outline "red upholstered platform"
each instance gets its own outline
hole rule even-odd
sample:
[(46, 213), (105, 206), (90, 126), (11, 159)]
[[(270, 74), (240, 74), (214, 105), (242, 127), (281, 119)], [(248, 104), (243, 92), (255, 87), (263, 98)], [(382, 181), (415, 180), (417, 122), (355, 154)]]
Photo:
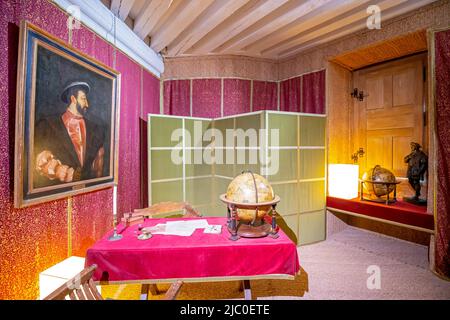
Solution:
[(418, 206), (399, 200), (392, 204), (388, 205), (367, 201), (362, 201), (358, 198), (352, 199), (349, 200), (331, 197), (327, 197), (327, 209), (336, 209), (356, 213), (390, 221), (432, 230), (434, 229), (434, 216), (426, 211), (426, 206)]

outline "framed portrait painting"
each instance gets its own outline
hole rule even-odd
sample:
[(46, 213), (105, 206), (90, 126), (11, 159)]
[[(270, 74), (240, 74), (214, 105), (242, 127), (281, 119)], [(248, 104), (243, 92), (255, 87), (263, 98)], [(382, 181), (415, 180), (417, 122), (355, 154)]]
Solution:
[(119, 120), (119, 102), (120, 74), (116, 71), (84, 54), (33, 25), (22, 21), (20, 33), (17, 90), (16, 130), (15, 135), (15, 171), (14, 186), (16, 207), (23, 207), (112, 186), (117, 183)]

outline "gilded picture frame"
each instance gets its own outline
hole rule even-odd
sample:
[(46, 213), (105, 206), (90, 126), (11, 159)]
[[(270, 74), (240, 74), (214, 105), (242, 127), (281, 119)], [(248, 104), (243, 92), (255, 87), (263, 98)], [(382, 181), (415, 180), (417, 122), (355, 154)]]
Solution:
[(17, 82), (15, 148), (14, 195), (15, 208), (20, 208), (109, 187), (118, 183), (118, 155), (120, 100), (120, 73), (69, 45), (30, 23), (22, 21), (20, 31)]

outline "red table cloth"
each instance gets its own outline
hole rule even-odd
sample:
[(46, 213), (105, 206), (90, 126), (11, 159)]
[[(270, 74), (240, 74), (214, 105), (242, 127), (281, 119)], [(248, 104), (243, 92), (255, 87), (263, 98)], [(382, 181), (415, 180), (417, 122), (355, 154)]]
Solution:
[[(228, 239), (230, 235), (226, 227), (226, 218), (218, 217), (205, 218), (210, 225), (222, 225), (222, 234), (205, 234), (202, 229), (196, 229), (192, 236), (153, 235), (149, 240), (138, 240), (135, 232), (139, 225), (130, 226), (126, 228), (119, 224), (118, 230), (124, 237), (119, 241), (107, 241), (112, 232), (108, 232), (104, 237), (87, 250), (86, 265), (98, 264), (94, 276), (94, 280), (99, 281), (120, 282), (157, 279), (180, 279), (214, 277), (249, 277), (275, 275), (294, 276), (299, 270), (299, 263), (296, 245), (289, 239), (283, 231), (279, 230), (279, 238), (275, 239), (270, 237), (258, 238), (241, 238), (237, 241), (232, 241)], [(176, 220), (174, 219), (147, 219), (143, 225), (145, 227)]]

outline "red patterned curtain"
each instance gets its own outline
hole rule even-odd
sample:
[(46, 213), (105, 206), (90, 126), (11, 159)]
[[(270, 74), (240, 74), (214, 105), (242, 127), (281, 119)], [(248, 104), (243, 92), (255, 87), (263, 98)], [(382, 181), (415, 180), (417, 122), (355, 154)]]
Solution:
[(223, 114), (225, 116), (250, 112), (250, 80), (234, 79), (224, 79), (223, 100), (224, 107)]
[(277, 82), (259, 81), (253, 81), (253, 111), (266, 110), (277, 110)]
[(303, 75), (302, 84), (302, 105), (301, 112), (307, 113), (320, 114), (325, 114), (325, 98), (326, 94), (325, 85), (325, 70), (315, 72)]
[(450, 211), (450, 141), (448, 133), (450, 130), (450, 30), (440, 32), (435, 33), (435, 79), (436, 91), (435, 95), (436, 103), (436, 125), (437, 147), (437, 187), (436, 224), (437, 228), (435, 236), (435, 266), (436, 272), (450, 278), (450, 221), (449, 217)]
[(164, 82), (164, 114), (169, 115), (190, 116), (190, 80), (168, 80)]
[(301, 108), (301, 77), (294, 78), (282, 81), (280, 85), (280, 110), (283, 111), (296, 112), (300, 112)]
[(192, 116), (197, 117), (215, 118), (221, 116), (221, 79), (194, 79), (192, 82)]

